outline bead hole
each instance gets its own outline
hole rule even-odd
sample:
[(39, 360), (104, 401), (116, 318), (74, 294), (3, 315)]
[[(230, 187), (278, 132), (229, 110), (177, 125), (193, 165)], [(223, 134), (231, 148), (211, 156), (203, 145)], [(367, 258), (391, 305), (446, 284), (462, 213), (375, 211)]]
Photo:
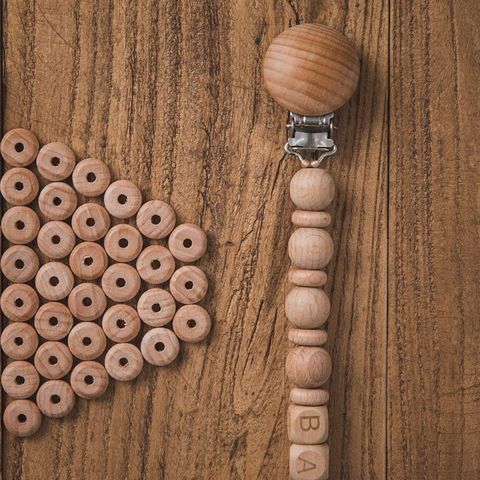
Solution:
[(24, 187), (24, 183), (19, 181), (15, 183), (14, 188), (18, 191), (22, 191)]
[(123, 357), (119, 359), (119, 362), (120, 366), (124, 367), (128, 365), (128, 359), (124, 357)]
[(88, 385), (92, 385), (94, 383), (94, 379), (92, 375), (86, 375), (84, 378), (84, 382)]
[(160, 304), (158, 303), (153, 303), (151, 309), (152, 307), (152, 311), (157, 313), (160, 312), (161, 308)]
[(93, 258), (89, 256), (84, 258), (83, 262), (85, 266), (91, 266), (93, 263)]
[(117, 278), (116, 281), (116, 285), (121, 288), (125, 286), (126, 284), (126, 283), (125, 279), (121, 278)]
[(86, 307), (90, 307), (92, 304), (93, 303), (91, 298), (90, 297), (86, 297), (82, 299), (82, 304)]
[(23, 345), (24, 341), (22, 337), (15, 337), (14, 342), (17, 346), (19, 346)]
[(27, 419), (26, 415), (24, 414), (20, 414), (17, 416), (17, 420), (21, 423), (25, 423)]
[(17, 142), (14, 147), (16, 152), (19, 153), (23, 152), (24, 148), (25, 148), (23, 143), (19, 142)]
[(53, 316), (49, 318), (49, 324), (52, 326), (54, 326), (58, 325), (59, 321), (57, 317)]
[(183, 245), (185, 248), (189, 248), (191, 247), (193, 243), (191, 239), (184, 239), (183, 241)]
[(48, 361), (50, 365), (56, 365), (58, 363), (58, 359), (57, 357), (52, 355), (48, 359)]
[(51, 404), (59, 404), (61, 400), (60, 396), (56, 394), (55, 394), (50, 397)]
[(15, 378), (15, 383), (18, 385), (23, 385), (25, 382), (25, 378), (23, 376), (19, 375), (18, 374)]
[(59, 280), (58, 277), (54, 276), (50, 277), (49, 281), (50, 285), (54, 287), (58, 285), (59, 284)]
[(127, 203), (127, 196), (123, 194), (120, 194), (117, 198), (118, 203), (123, 205)]
[(187, 290), (191, 290), (193, 287), (193, 283), (192, 281), (188, 281), (185, 283), (185, 287)]
[(122, 319), (118, 319), (116, 322), (116, 324), (118, 328), (122, 329), (126, 327), (126, 323), (125, 320)]
[(88, 174), (87, 172), (86, 178), (89, 183), (92, 183), (96, 181), (96, 176), (94, 172), (89, 172)]
[(23, 269), (24, 267), (24, 261), (20, 259), (17, 259), (15, 262), (15, 267), (18, 269)]
[(23, 221), (19, 220), (18, 220), (15, 222), (15, 226), (17, 230), (23, 230), (25, 227), (25, 223)]
[(51, 238), (51, 242), (56, 245), (60, 243), (61, 239), (59, 235), (53, 235)]
[(89, 337), (84, 337), (82, 340), (83, 345), (88, 346), (92, 344), (92, 339)]
[(156, 215), (152, 215), (151, 220), (152, 224), (158, 225), (161, 221), (161, 217), (159, 215), (155, 214)]
[(151, 262), (151, 268), (154, 270), (158, 270), (161, 266), (161, 262), (157, 259), (156, 259)]
[(55, 156), (53, 157), (52, 157), (50, 161), (52, 166), (56, 167), (60, 165), (60, 158)]
[(118, 243), (120, 247), (120, 248), (124, 248), (128, 247), (129, 243), (127, 239), (125, 238), (120, 238), (122, 239), (119, 239)]
[(155, 349), (160, 352), (161, 350), (162, 352), (165, 348), (165, 344), (162, 342), (158, 342), (156, 343), (155, 344)]
[(86, 225), (89, 227), (93, 227), (95, 224), (95, 219), (91, 217), (90, 217), (86, 219)]
[(187, 322), (187, 326), (190, 328), (195, 328), (197, 324), (195, 320), (193, 319), (189, 319)]
[(21, 308), (24, 304), (24, 303), (23, 299), (19, 298), (17, 298), (14, 303), (17, 308)]
[(57, 196), (53, 198), (53, 203), (56, 207), (57, 206), (61, 205), (62, 201), (63, 200), (59, 197)]

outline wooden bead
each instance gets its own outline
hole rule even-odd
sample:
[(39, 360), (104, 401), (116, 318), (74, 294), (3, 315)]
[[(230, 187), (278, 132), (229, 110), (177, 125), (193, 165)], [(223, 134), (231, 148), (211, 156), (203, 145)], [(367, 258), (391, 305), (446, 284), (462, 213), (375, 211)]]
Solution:
[(93, 360), (98, 358), (105, 350), (107, 343), (105, 335), (101, 327), (95, 323), (91, 322), (85, 322), (75, 325), (72, 329), (68, 337), (68, 346), (73, 355), (81, 360)]
[(32, 319), (39, 306), (39, 299), (35, 290), (27, 284), (12, 284), (4, 290), (0, 298), (0, 307), (5, 316), (10, 320), (16, 322), (22, 322)]
[(327, 480), (329, 477), (329, 449), (328, 444), (318, 445), (304, 445), (292, 444), (290, 448), (290, 480)]
[(325, 230), (313, 228), (299, 228), (290, 237), (288, 245), (288, 253), (293, 265), (301, 269), (317, 270), (325, 267), (330, 261), (333, 255), (334, 250), (333, 241), (330, 235)]
[(290, 328), (288, 334), (288, 340), (297, 345), (310, 346), (322, 346), (327, 342), (328, 336), (327, 332), (325, 330), (315, 329), (302, 329)]
[(107, 353), (105, 357), (105, 367), (110, 376), (114, 379), (120, 381), (130, 381), (136, 378), (141, 373), (143, 366), (143, 358), (139, 349), (134, 345), (126, 343), (121, 343), (113, 346)]
[(40, 295), (47, 300), (52, 301), (56, 301), (61, 300), (67, 297), (72, 289), (74, 284), (74, 277), (69, 267), (59, 262), (50, 262), (40, 267), (35, 278), (35, 287)]
[(298, 405), (313, 406), (323, 405), (328, 403), (329, 399), (329, 395), (328, 391), (321, 389), (304, 389), (295, 387), (290, 390), (290, 399), (293, 403)]
[(38, 215), (31, 208), (23, 206), (16, 206), (7, 210), (3, 215), (1, 222), (1, 231), (8, 241), (14, 244), (26, 244), (32, 242), (36, 237), (40, 227), (40, 221)]
[(137, 304), (137, 310), (140, 317), (145, 323), (151, 326), (158, 327), (163, 326), (170, 322), (173, 318), (176, 310), (175, 300), (169, 292), (160, 288), (153, 288), (144, 292), (140, 297)]
[(287, 295), (285, 299), (285, 313), (288, 320), (296, 327), (304, 329), (313, 329), (322, 327), (328, 318), (330, 311), (330, 301), (323, 289), (306, 287), (294, 287)]
[(169, 364), (175, 360), (179, 353), (180, 347), (179, 342), (174, 332), (166, 328), (153, 328), (146, 333), (142, 339), (141, 344), (141, 351), (144, 358), (150, 364), (158, 366), (164, 366)]
[(158, 200), (152, 200), (145, 203), (140, 209), (137, 214), (136, 220), (137, 226), (141, 233), (148, 238), (153, 239), (161, 239), (167, 237), (171, 232), (175, 226), (176, 218), (175, 212), (171, 206), (165, 202)]
[(99, 286), (93, 283), (82, 283), (73, 288), (68, 298), (68, 306), (74, 317), (82, 321), (89, 322), (97, 319), (105, 312), (107, 305), (107, 300), (104, 292)]
[(329, 226), (331, 223), (331, 216), (328, 212), (318, 211), (295, 210), (292, 214), (292, 223), (298, 227), (319, 228), (323, 228)]
[(36, 161), (37, 167), (40, 174), (49, 181), (58, 181), (63, 180), (70, 176), (74, 169), (76, 161), (74, 152), (65, 144), (57, 142), (52, 142), (42, 147), (39, 152)]
[(14, 360), (25, 360), (32, 356), (37, 349), (39, 341), (38, 336), (33, 327), (26, 323), (12, 323), (5, 327), (2, 332), (0, 339), (1, 346), (3, 351), (6, 356)]
[(31, 397), (38, 389), (40, 382), (40, 377), (34, 366), (30, 362), (24, 361), (13, 361), (4, 368), (1, 377), (1, 384), (3, 389), (6, 394), (15, 399), (25, 399)]
[(326, 442), (328, 438), (328, 411), (326, 406), (311, 406), (289, 405), (287, 416), (288, 438), (293, 443), (307, 445), (317, 445)]
[(173, 256), (168, 249), (160, 245), (150, 245), (141, 252), (136, 263), (136, 268), (141, 278), (146, 282), (154, 285), (158, 285), (164, 283), (170, 279), (175, 269), (175, 261)]
[(116, 304), (107, 310), (104, 315), (102, 321), (102, 327), (107, 337), (115, 342), (122, 343), (131, 341), (138, 335), (141, 326), (141, 322), (136, 310), (128, 305), (122, 304)]
[(313, 211), (317, 211), (325, 209), (333, 200), (335, 193), (335, 184), (333, 178), (328, 172), (321, 168), (302, 168), (295, 173), (290, 182), (290, 196), (296, 207), (302, 210)]
[(208, 281), (204, 272), (199, 268), (195, 266), (184, 266), (175, 271), (170, 280), (170, 292), (177, 301), (184, 304), (192, 304), (201, 301), (206, 295), (208, 288)]
[(48, 341), (39, 346), (35, 354), (34, 359), (35, 369), (44, 377), (51, 380), (59, 379), (65, 376), (71, 370), (73, 362), (72, 354), (66, 345), (60, 342), (54, 341)]
[(66, 337), (70, 331), (73, 325), (73, 317), (69, 309), (63, 304), (56, 302), (49, 302), (42, 305), (35, 314), (34, 324), (36, 330), (40, 336), (47, 340), (57, 341)]
[(113, 216), (120, 219), (126, 219), (131, 217), (137, 213), (141, 205), (142, 199), (141, 193), (137, 186), (128, 180), (119, 180), (112, 183), (105, 192), (104, 197), (104, 204), (109, 213)]
[(113, 260), (120, 262), (129, 262), (138, 257), (143, 247), (143, 238), (138, 230), (132, 226), (127, 224), (118, 224), (110, 229), (106, 235), (104, 241), (104, 246), (107, 253)]
[(1, 154), (6, 163), (14, 167), (24, 167), (31, 164), (35, 159), (39, 150), (39, 142), (35, 135), (31, 132), (25, 129), (17, 128), (6, 133), (2, 139), (0, 146)]
[(69, 264), (72, 271), (75, 275), (81, 279), (90, 281), (100, 277), (104, 272), (108, 265), (108, 257), (103, 247), (97, 243), (91, 242), (82, 242), (75, 247), (71, 253), (69, 259)]
[(290, 111), (305, 115), (322, 115), (336, 110), (346, 103), (356, 89), (360, 71), (359, 57), (351, 44), (342, 34), (327, 26), (318, 24), (301, 24), (288, 29), (275, 38), (265, 54), (263, 68), (265, 87), (272, 97), (281, 105)]
[(36, 396), (36, 400), (39, 410), (46, 416), (52, 418), (61, 418), (66, 416), (74, 409), (76, 398), (72, 388), (66, 381), (60, 380), (49, 380), (42, 385), (39, 389)]
[(21, 283), (27, 282), (33, 279), (39, 267), (39, 259), (36, 253), (29, 247), (22, 245), (17, 245), (9, 248), (5, 251), (1, 258), (0, 264), (1, 270), (5, 277), (12, 282)]
[(5, 427), (11, 434), (17, 437), (27, 437), (33, 435), (40, 427), (42, 419), (42, 416), (36, 404), (30, 400), (21, 399), (12, 401), (5, 409), (3, 416), (3, 419)]
[(72, 371), (70, 379), (71, 385), (75, 393), (80, 397), (86, 399), (96, 399), (103, 395), (108, 388), (109, 380), (108, 374), (104, 367), (99, 363), (95, 361), (83, 361), (76, 366)]
[(72, 220), (72, 227), (76, 235), (81, 239), (85, 241), (97, 241), (104, 237), (110, 227), (111, 223), (110, 217), (106, 209), (100, 205), (93, 203), (87, 203), (78, 207), (78, 209), (73, 213)]
[(183, 262), (192, 262), (197, 260), (202, 257), (206, 250), (207, 246), (207, 237), (204, 231), (199, 227), (193, 224), (181, 224), (174, 229), (169, 238), (168, 243), (169, 248), (174, 257)]
[(48, 257), (56, 260), (61, 259), (69, 255), (75, 245), (76, 241), (75, 235), (70, 225), (62, 221), (50, 221), (43, 225), (38, 233), (37, 244), (41, 252)]
[(191, 343), (196, 343), (205, 339), (209, 334), (211, 327), (211, 319), (209, 313), (202, 307), (198, 305), (183, 305), (176, 313), (173, 320), (173, 330), (179, 339)]
[(296, 346), (288, 353), (286, 361), (286, 372), (289, 379), (294, 385), (303, 388), (315, 388), (319, 387), (327, 381), (331, 373), (332, 365), (330, 356), (327, 351), (319, 347)]
[(326, 284), (327, 280), (327, 276), (326, 272), (319, 270), (306, 270), (291, 268), (288, 274), (288, 280), (295, 285), (299, 286), (308, 287), (322, 287)]
[(65, 183), (59, 182), (54, 182), (47, 185), (41, 190), (38, 201), (38, 205), (40, 210), (45, 217), (50, 220), (64, 220), (71, 216), (77, 207), (77, 197), (72, 187)]
[(107, 296), (112, 300), (119, 302), (125, 302), (131, 300), (139, 292), (141, 285), (140, 278), (137, 271), (131, 265), (119, 263), (111, 265), (105, 272), (102, 277), (102, 288)]
[(12, 168), (4, 173), (4, 174), (0, 181), (0, 190), (2, 195), (7, 202), (13, 205), (22, 206), (31, 203), (37, 196), (39, 189), (39, 183), (37, 178), (33, 172), (25, 168)]
[(72, 181), (75, 189), (81, 194), (88, 197), (93, 197), (98, 196), (104, 193), (110, 183), (111, 176), (108, 166), (100, 160), (92, 158), (81, 160), (76, 166), (72, 175)]

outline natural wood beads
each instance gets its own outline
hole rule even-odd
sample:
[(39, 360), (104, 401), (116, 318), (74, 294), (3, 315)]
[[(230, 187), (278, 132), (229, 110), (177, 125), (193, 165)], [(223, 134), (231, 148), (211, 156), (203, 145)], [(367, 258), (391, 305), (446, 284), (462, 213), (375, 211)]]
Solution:
[(78, 209), (73, 213), (72, 220), (72, 227), (76, 235), (81, 239), (85, 241), (97, 241), (104, 237), (110, 227), (111, 223), (110, 217), (105, 208), (100, 205), (93, 203), (87, 203), (78, 207)]
[(31, 208), (23, 206), (16, 206), (7, 210), (3, 215), (1, 222), (1, 231), (8, 241), (14, 244), (26, 244), (32, 242), (36, 237), (40, 227), (40, 221), (38, 215)]
[(40, 210), (45, 217), (50, 220), (64, 220), (71, 216), (77, 207), (77, 197), (72, 187), (65, 183), (59, 182), (54, 182), (47, 185), (41, 190), (38, 201), (38, 205)]
[(91, 322), (83, 322), (74, 326), (70, 332), (68, 338), (68, 346), (73, 355), (81, 360), (95, 360), (103, 353), (106, 347), (107, 343), (105, 335), (101, 327), (95, 323)]
[(159, 200), (152, 200), (145, 203), (139, 210), (137, 214), (136, 221), (137, 226), (141, 233), (148, 238), (153, 239), (162, 239), (169, 235), (175, 226), (176, 218), (175, 212), (171, 206), (164, 202)]
[(141, 344), (141, 351), (144, 358), (148, 363), (158, 366), (164, 366), (173, 362), (178, 355), (180, 348), (179, 342), (174, 332), (166, 328), (153, 328), (146, 333), (142, 339)]
[(322, 346), (327, 342), (328, 336), (327, 332), (325, 330), (313, 329), (308, 330), (304, 329), (290, 328), (288, 334), (288, 340), (297, 345), (312, 346)]
[(335, 184), (331, 175), (325, 170), (321, 168), (302, 168), (295, 173), (290, 182), (290, 196), (296, 207), (302, 210), (313, 211), (320, 211), (327, 207), (332, 202), (335, 195)]
[(101, 161), (93, 158), (89, 158), (79, 162), (74, 169), (72, 176), (72, 181), (75, 188), (82, 195), (89, 197), (94, 197), (103, 194), (110, 183), (110, 172), (107, 165)]
[(313, 228), (298, 228), (290, 237), (288, 245), (288, 253), (293, 265), (298, 268), (303, 269), (310, 269), (312, 270), (321, 269), (329, 263), (333, 255), (334, 248), (332, 238), (325, 230)]
[(191, 343), (200, 342), (208, 336), (211, 328), (211, 319), (209, 313), (202, 307), (198, 305), (183, 305), (176, 313), (173, 320), (173, 329), (178, 338), (186, 342)]
[(87, 399), (93, 399), (98, 398), (104, 394), (108, 387), (109, 381), (108, 373), (102, 365), (95, 361), (83, 361), (74, 368), (71, 374), (70, 380), (72, 388), (79, 397)]
[(42, 419), (42, 416), (36, 404), (30, 400), (21, 399), (23, 400), (15, 400), (8, 404), (4, 411), (3, 418), (5, 428), (13, 435), (19, 437), (27, 437), (35, 433), (40, 427)]
[(40, 295), (47, 300), (54, 301), (62, 300), (67, 297), (72, 289), (74, 282), (74, 278), (70, 269), (62, 263), (58, 262), (49, 262), (40, 267), (35, 278), (35, 286)]
[(5, 277), (12, 282), (21, 283), (27, 282), (33, 279), (39, 267), (39, 259), (36, 253), (29, 247), (22, 245), (17, 245), (9, 248), (5, 251), (1, 258), (0, 265), (1, 270)]
[(329, 476), (329, 449), (328, 444), (318, 445), (304, 445), (292, 444), (290, 448), (290, 480), (327, 480)]
[(309, 287), (322, 287), (326, 284), (327, 280), (327, 276), (326, 272), (319, 270), (306, 270), (291, 268), (288, 274), (288, 278), (289, 282), (293, 284), (298, 286)]
[(75, 235), (70, 225), (62, 221), (51, 221), (44, 224), (41, 228), (38, 234), (37, 243), (38, 247), (43, 254), (51, 259), (57, 260), (66, 257), (72, 250), (75, 245), (76, 240)]
[(32, 356), (37, 349), (39, 340), (38, 336), (33, 327), (26, 323), (12, 323), (5, 327), (2, 332), (0, 339), (1, 346), (3, 351), (6, 356), (14, 360), (25, 360)]
[(321, 389), (306, 389), (295, 387), (290, 390), (290, 400), (295, 404), (300, 405), (311, 406), (315, 406), (324, 405), (328, 403), (329, 399), (329, 395), (328, 391)]
[(3, 313), (9, 320), (17, 322), (23, 322), (29, 320), (33, 317), (39, 306), (39, 298), (35, 290), (27, 284), (12, 284), (4, 290), (0, 298), (0, 306)]
[(330, 356), (327, 351), (319, 347), (295, 346), (289, 353), (286, 360), (286, 372), (289, 379), (294, 385), (303, 388), (315, 388), (319, 387), (327, 381), (331, 373), (332, 364)]
[(34, 323), (36, 330), (40, 336), (47, 340), (57, 341), (66, 337), (70, 331), (73, 325), (73, 317), (69, 309), (63, 304), (56, 302), (49, 302), (42, 305), (35, 314)]
[(328, 411), (326, 406), (310, 406), (290, 405), (288, 409), (287, 419), (288, 433), (289, 440), (293, 443), (299, 444), (314, 445), (321, 444), (327, 441), (328, 437)]
[(39, 409), (45, 416), (53, 418), (61, 418), (66, 416), (74, 409), (76, 398), (72, 388), (68, 383), (62, 380), (49, 380), (42, 385), (39, 389), (36, 396), (36, 401)]
[(91, 242), (82, 242), (75, 247), (71, 253), (69, 259), (69, 265), (73, 273), (82, 280), (90, 281), (100, 277), (108, 266), (108, 257), (103, 247), (97, 243)]
[(142, 199), (141, 193), (137, 186), (128, 180), (119, 180), (112, 183), (105, 192), (104, 197), (105, 206), (109, 213), (115, 217), (121, 219), (129, 218), (136, 214), (141, 205)]
[(42, 147), (39, 152), (36, 160), (36, 164), (39, 172), (45, 179), (52, 181), (58, 181), (63, 180), (70, 176), (74, 169), (76, 161), (74, 152), (65, 144), (57, 142), (52, 142)]
[(307, 329), (318, 328), (324, 325), (330, 313), (330, 301), (323, 289), (306, 287), (294, 287), (287, 295), (285, 299), (285, 313), (288, 320), (296, 327)]
[(73, 362), (72, 354), (66, 345), (57, 341), (47, 341), (41, 345), (37, 350), (34, 357), (34, 365), (38, 372), (44, 377), (51, 380), (63, 378), (71, 370)]
[(173, 256), (168, 249), (160, 245), (150, 245), (143, 250), (138, 257), (136, 264), (136, 268), (141, 278), (146, 282), (154, 285), (158, 285), (164, 283), (170, 279), (175, 269), (175, 261)]
[(24, 167), (30, 165), (36, 157), (39, 150), (39, 142), (35, 135), (31, 132), (25, 129), (17, 128), (6, 133), (2, 139), (0, 146), (1, 154), (6, 163), (14, 167)]
[(120, 381), (130, 381), (136, 378), (142, 370), (143, 366), (143, 358), (139, 349), (134, 345), (126, 343), (121, 343), (113, 346), (107, 353), (105, 357), (105, 367), (110, 376), (114, 379)]
[(175, 271), (170, 280), (170, 292), (177, 301), (184, 304), (192, 304), (201, 301), (206, 295), (208, 288), (208, 281), (204, 272), (199, 268), (195, 266), (184, 266)]
[(291, 220), (294, 225), (300, 227), (319, 228), (323, 228), (329, 226), (331, 222), (331, 216), (329, 213), (321, 211), (315, 211), (295, 210), (292, 214)]
[(137, 304), (137, 308), (138, 314), (143, 321), (150, 326), (158, 327), (163, 326), (170, 322), (173, 318), (176, 310), (175, 300), (169, 292), (160, 288), (153, 288), (144, 292), (140, 297)]
[(118, 224), (110, 229), (106, 235), (104, 241), (104, 246), (107, 253), (113, 260), (120, 262), (129, 262), (138, 257), (143, 247), (143, 239), (139, 231), (131, 225), (125, 224)]
[(24, 361), (13, 361), (4, 368), (1, 377), (1, 384), (3, 389), (6, 394), (15, 399), (25, 399), (31, 397), (38, 389), (40, 382), (40, 377), (34, 366), (30, 362)]
[(6, 171), (0, 181), (0, 190), (2, 195), (9, 204), (20, 206), (27, 205), (35, 199), (39, 190), (39, 183), (37, 178), (33, 172), (25, 168), (12, 168)]
[(103, 316), (102, 323), (102, 327), (107, 337), (113, 341), (119, 343), (128, 342), (136, 337), (140, 331), (141, 323), (140, 318), (136, 310), (128, 305), (122, 304), (116, 304), (108, 309)]
[(119, 263), (110, 266), (105, 272), (102, 277), (102, 288), (106, 295), (112, 300), (118, 302), (125, 302), (130, 300), (139, 292), (141, 284), (140, 278), (137, 271), (131, 266), (127, 264)]
[(107, 300), (104, 292), (99, 286), (93, 283), (81, 283), (72, 289), (68, 297), (68, 306), (74, 317), (82, 321), (89, 322), (98, 319), (104, 312), (107, 306)]
[(207, 238), (205, 232), (199, 227), (193, 224), (181, 224), (176, 227), (171, 234), (168, 241), (169, 248), (173, 256), (179, 260), (185, 262), (192, 262), (202, 257), (206, 250), (207, 246)]

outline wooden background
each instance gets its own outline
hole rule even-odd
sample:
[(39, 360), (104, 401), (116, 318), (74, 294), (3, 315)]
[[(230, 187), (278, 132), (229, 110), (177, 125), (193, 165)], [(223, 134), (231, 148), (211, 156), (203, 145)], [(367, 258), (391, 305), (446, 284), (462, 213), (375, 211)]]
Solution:
[(168, 369), (147, 368), (134, 384), (112, 384), (102, 401), (79, 401), (74, 415), (64, 420), (47, 420), (33, 438), (17, 441), (3, 430), (2, 465), (4, 479), (286, 479), (289, 449), (285, 426), (287, 385), (283, 365), (288, 348), (283, 303), (287, 288), (286, 246), (290, 232), (288, 182), (298, 165), (281, 154), (287, 113), (274, 104), (262, 88), (261, 59), (272, 38), (297, 22), (324, 22), (346, 33), (362, 56), (360, 87), (352, 100), (337, 116), (339, 153), (327, 163), (339, 186), (332, 212), (336, 254), (330, 266), (328, 288), (334, 306), (328, 328), (335, 369), (331, 381), (331, 478), (337, 480), (480, 479), (480, 302), (479, 219), (480, 5), (476, 0), (237, 1), (223, 0), (148, 1), (12, 0), (3, 2), (3, 130), (19, 126), (32, 129), (43, 143), (56, 140), (70, 143), (80, 158), (95, 155), (109, 164), (116, 178), (129, 178), (139, 184), (145, 196), (171, 201), (182, 221), (198, 222), (207, 230), (211, 246), (202, 262), (211, 282), (208, 306), (216, 324), (208, 343), (183, 348), (180, 360)]

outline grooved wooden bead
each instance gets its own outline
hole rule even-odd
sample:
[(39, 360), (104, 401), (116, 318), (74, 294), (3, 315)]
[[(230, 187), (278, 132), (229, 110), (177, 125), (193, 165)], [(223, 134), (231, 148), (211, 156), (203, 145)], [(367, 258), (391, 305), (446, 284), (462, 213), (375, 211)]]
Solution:
[(41, 252), (48, 257), (56, 260), (66, 257), (72, 250), (75, 245), (76, 241), (75, 235), (70, 225), (62, 221), (50, 221), (43, 225), (38, 233), (37, 244)]
[(30, 362), (24, 361), (13, 361), (4, 368), (1, 377), (1, 384), (3, 389), (6, 394), (15, 399), (23, 399), (31, 397), (37, 390), (40, 383), (40, 379), (38, 373), (35, 368)]
[(172, 207), (167, 203), (160, 200), (152, 200), (145, 203), (140, 209), (137, 214), (136, 220), (137, 226), (141, 233), (148, 238), (153, 239), (162, 239), (169, 235), (175, 226), (176, 216)]
[(136, 268), (141, 278), (148, 283), (155, 285), (164, 283), (170, 279), (175, 269), (175, 262), (174, 258), (168, 249), (160, 245), (150, 245), (143, 250), (138, 257), (136, 264)]
[(50, 220), (64, 220), (71, 216), (77, 207), (77, 197), (72, 187), (65, 183), (59, 182), (54, 182), (47, 185), (41, 190), (38, 201), (38, 205), (40, 210), (45, 217)]
[(319, 387), (327, 381), (331, 373), (332, 365), (330, 356), (327, 351), (319, 347), (296, 346), (288, 353), (286, 361), (286, 372), (289, 379), (294, 385), (303, 388), (315, 388)]
[(81, 360), (93, 360), (98, 358), (105, 350), (107, 343), (105, 335), (101, 327), (95, 323), (91, 322), (86, 322), (75, 325), (72, 329), (68, 337), (68, 346), (73, 355)]
[(1, 346), (3, 351), (6, 356), (14, 360), (23, 360), (27, 359), (33, 355), (37, 349), (39, 341), (38, 336), (34, 329), (27, 323), (12, 323), (5, 327), (2, 332), (0, 339)]
[(105, 313), (102, 320), (102, 327), (107, 337), (111, 339), (112, 341), (120, 343), (128, 342), (136, 337), (140, 330), (141, 322), (136, 310), (129, 305), (121, 304), (116, 304), (108, 309)]
[(291, 268), (288, 274), (288, 280), (295, 285), (299, 286), (308, 287), (322, 287), (326, 284), (327, 280), (327, 276), (326, 272), (319, 270), (305, 270), (301, 269)]
[(306, 389), (295, 387), (290, 390), (290, 400), (295, 404), (308, 406), (312, 406), (323, 405), (329, 402), (329, 395), (328, 391), (321, 389)]
[(45, 416), (53, 418), (61, 418), (66, 416), (74, 409), (76, 398), (72, 388), (68, 383), (62, 380), (49, 380), (42, 385), (39, 389), (36, 396), (36, 401), (39, 409)]
[(293, 265), (298, 268), (314, 270), (321, 269), (329, 263), (333, 255), (334, 248), (332, 238), (325, 230), (313, 228), (299, 228), (290, 237), (288, 245), (288, 253)]
[(198, 305), (183, 305), (176, 313), (173, 320), (173, 330), (179, 339), (191, 343), (196, 343), (205, 339), (208, 335), (211, 329), (211, 319), (209, 313), (202, 307)]
[(3, 416), (3, 419), (5, 427), (12, 435), (19, 437), (27, 437), (33, 435), (40, 427), (42, 419), (42, 416), (36, 404), (30, 400), (21, 399), (12, 401), (5, 409)]
[(109, 380), (108, 374), (104, 367), (99, 363), (95, 361), (83, 361), (76, 366), (72, 371), (70, 379), (71, 385), (74, 391), (79, 397), (87, 399), (96, 399), (103, 395), (108, 388)]
[(158, 366), (164, 366), (169, 364), (175, 360), (179, 353), (180, 347), (179, 342), (174, 332), (166, 328), (153, 328), (146, 333), (142, 339), (141, 344), (141, 351), (144, 358), (150, 364)]
[(328, 411), (326, 406), (311, 406), (289, 405), (287, 417), (288, 437), (292, 443), (308, 445), (317, 445), (326, 442), (328, 438)]
[(292, 223), (298, 227), (319, 228), (323, 228), (329, 226), (331, 222), (331, 216), (328, 212), (318, 211), (295, 210), (292, 214)]
[(35, 287), (40, 295), (47, 300), (54, 301), (62, 300), (67, 297), (72, 289), (74, 282), (74, 277), (69, 267), (59, 262), (50, 262), (40, 267), (35, 278)]
[(157, 327), (164, 326), (172, 320), (176, 310), (175, 300), (169, 292), (160, 288), (155, 288), (145, 291), (139, 298), (137, 305), (137, 310), (139, 315), (143, 322), (151, 326)]
[(25, 284), (12, 284), (4, 290), (0, 298), (0, 307), (6, 317), (10, 320), (16, 322), (23, 322), (33, 318), (39, 306), (39, 299), (37, 294), (33, 288)]
[(25, 168), (12, 168), (6, 171), (0, 181), (0, 190), (5, 200), (12, 205), (22, 206), (31, 203), (37, 196), (39, 189), (39, 183), (37, 178), (33, 172)]
[(69, 259), (69, 264), (72, 271), (75, 275), (81, 279), (90, 281), (100, 277), (108, 266), (108, 257), (103, 247), (97, 243), (91, 242), (82, 242), (75, 247), (71, 253)]
[(39, 260), (37, 254), (29, 247), (22, 245), (17, 245), (9, 248), (5, 251), (1, 258), (0, 264), (1, 270), (5, 277), (12, 282), (21, 283), (27, 282), (33, 279), (39, 267)]
[(7, 210), (3, 215), (1, 222), (1, 231), (8, 241), (14, 244), (26, 244), (32, 242), (36, 237), (40, 227), (40, 221), (38, 215), (31, 208), (23, 206), (16, 206)]
[(322, 327), (328, 318), (330, 311), (330, 301), (323, 289), (306, 287), (294, 287), (287, 295), (285, 301), (285, 313), (288, 320), (296, 327), (306, 329), (313, 329)]
[(295, 173), (290, 182), (290, 196), (296, 207), (302, 210), (313, 211), (317, 211), (325, 209), (333, 200), (335, 193), (335, 184), (333, 178), (328, 172), (321, 168), (302, 168)]
[(111, 176), (108, 166), (100, 160), (92, 158), (81, 160), (76, 166), (72, 175), (72, 181), (75, 189), (81, 194), (88, 197), (93, 197), (98, 196), (104, 193), (110, 183)]
[(121, 343), (113, 346), (107, 353), (105, 357), (105, 367), (110, 376), (114, 379), (120, 381), (130, 381), (136, 378), (141, 373), (143, 366), (143, 358), (139, 349), (134, 345), (126, 343)]
[(102, 288), (106, 295), (112, 300), (118, 302), (125, 302), (132, 299), (139, 292), (141, 285), (140, 278), (137, 271), (131, 266), (127, 264), (119, 263), (110, 266), (105, 272), (102, 277)]
[(81, 239), (85, 241), (97, 241), (104, 237), (110, 227), (111, 223), (110, 217), (106, 209), (100, 205), (93, 203), (86, 203), (77, 208), (72, 217), (72, 227), (76, 235)]
[(113, 260), (120, 262), (129, 262), (138, 257), (143, 247), (143, 239), (139, 231), (131, 225), (125, 224), (118, 224), (110, 229), (106, 235), (104, 241), (104, 246), (107, 253)]
[(6, 163), (14, 167), (24, 167), (31, 164), (37, 155), (39, 148), (39, 142), (35, 135), (31, 132), (25, 129), (17, 128), (6, 133), (2, 139), (0, 146), (1, 154)]
[(54, 341), (47, 341), (38, 348), (35, 354), (34, 361), (35, 367), (40, 374), (44, 377), (51, 380), (59, 379), (65, 376), (71, 370), (73, 362), (72, 354), (66, 345), (60, 342)]
[(176, 227), (171, 234), (168, 241), (169, 248), (173, 256), (179, 260), (185, 262), (192, 262), (202, 257), (206, 250), (207, 246), (207, 237), (204, 231), (199, 227), (193, 224), (181, 224)]
[(184, 266), (175, 271), (170, 280), (170, 292), (177, 301), (184, 304), (192, 304), (201, 301), (206, 295), (208, 288), (208, 281), (204, 272), (199, 268), (195, 266)]
[(52, 142), (42, 147), (39, 152), (36, 160), (36, 164), (39, 172), (45, 179), (52, 181), (58, 181), (63, 180), (70, 176), (74, 169), (76, 161), (74, 152), (65, 144), (57, 142)]
[(129, 218), (136, 214), (141, 205), (142, 199), (141, 193), (137, 186), (128, 180), (119, 180), (112, 183), (105, 192), (104, 197), (105, 206), (109, 213), (115, 217), (121, 219)]
[(66, 337), (70, 331), (73, 325), (73, 317), (69, 309), (63, 304), (56, 302), (49, 302), (42, 305), (35, 314), (34, 324), (36, 330), (40, 336), (47, 340), (57, 341)]
[(68, 298), (68, 306), (74, 317), (82, 321), (89, 322), (98, 319), (105, 311), (107, 304), (107, 300), (104, 292), (98, 285), (91, 283), (82, 283), (73, 288)]
[(302, 329), (290, 328), (288, 334), (288, 340), (297, 345), (310, 346), (322, 346), (327, 342), (328, 336), (327, 332), (325, 330), (313, 329), (308, 330)]
[(290, 480), (327, 480), (329, 477), (329, 449), (328, 444), (316, 445), (304, 445), (292, 444), (290, 448)]

